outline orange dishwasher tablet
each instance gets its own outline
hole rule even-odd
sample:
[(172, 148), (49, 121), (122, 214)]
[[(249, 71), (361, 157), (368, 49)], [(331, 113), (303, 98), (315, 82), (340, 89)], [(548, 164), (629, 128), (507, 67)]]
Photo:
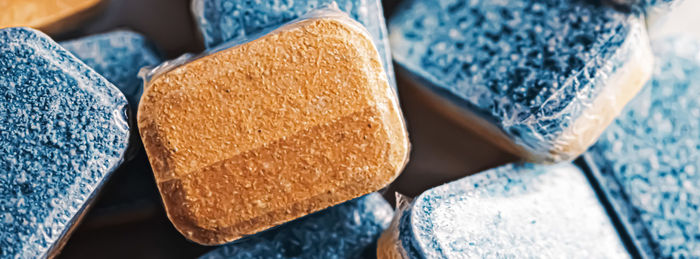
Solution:
[(74, 28), (82, 22), (97, 13), (105, 4), (107, 0), (0, 0), (0, 28), (13, 27), (32, 27), (50, 34), (60, 33)]
[(407, 162), (409, 150), (408, 136), (396, 94), (389, 84), (377, 50), (365, 28), (340, 11), (328, 8), (314, 11), (259, 37), (177, 65), (167, 64), (150, 73), (138, 110), (138, 125), (168, 216), (177, 229), (190, 240), (206, 245), (223, 244), (380, 189), (395, 179)]

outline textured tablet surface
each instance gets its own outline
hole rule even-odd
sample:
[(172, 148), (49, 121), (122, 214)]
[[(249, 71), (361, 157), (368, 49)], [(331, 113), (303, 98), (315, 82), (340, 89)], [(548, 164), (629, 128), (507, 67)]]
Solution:
[(253, 41), (219, 51), (197, 59), (154, 77), (146, 87), (138, 112), (139, 130), (169, 215), (174, 224), (187, 238), (203, 244), (222, 244), (380, 189), (395, 179), (406, 163), (408, 154), (408, 138), (396, 95), (388, 83), (378, 55), (368, 34), (356, 23), (339, 11), (330, 16), (318, 16), (295, 22)]
[(390, 205), (377, 193), (367, 195), (301, 218), (265, 232), (243, 239), (238, 242), (221, 247), (201, 257), (210, 259), (221, 258), (342, 258), (362, 258), (365, 253), (374, 254), (373, 245), (381, 233), (389, 224), (393, 215), (393, 211)]
[(273, 0), (253, 1), (227, 0), (193, 0), (193, 7), (194, 15), (208, 49), (229, 41), (238, 41), (267, 30), (274, 29), (313, 10), (335, 2), (341, 10), (347, 13), (364, 26), (369, 32), (380, 54), (391, 85), (395, 85), (394, 73), (391, 54), (389, 46), (384, 16), (380, 0), (314, 0), (280, 1)]
[(583, 1), (551, 0), (468, 1), (464, 0), (408, 0), (390, 21), (391, 43), (395, 59), (402, 68), (416, 77), (429, 93), (439, 99), (439, 103), (457, 111), (457, 118), (466, 119), (466, 125), (500, 136), (491, 140), (532, 161), (555, 161), (572, 159), (586, 150), (625, 104), (641, 87), (651, 73), (651, 56), (643, 23), (637, 16), (620, 13), (609, 7), (591, 5)]
[[(609, 218), (583, 173), (576, 167), (569, 163), (550, 166), (508, 165), (487, 171), (428, 190), (416, 198), (411, 206), (400, 215), (398, 246), (412, 258), (470, 258), (553, 257), (606, 258), (620, 258), (629, 256)], [(380, 242), (380, 249), (387, 249), (386, 245)]]
[(42, 33), (23, 27), (0, 30), (0, 124), (0, 188), (0, 245), (3, 257), (37, 257), (46, 255), (79, 216), (85, 206), (109, 174), (120, 164), (128, 144), (129, 130), (126, 118), (127, 101), (119, 90)]
[(141, 35), (130, 31), (115, 31), (107, 33), (91, 36), (75, 40), (61, 42), (62, 46), (71, 52), (76, 56), (119, 88), (129, 101), (133, 112), (132, 113), (136, 112), (139, 100), (143, 90), (142, 84), (142, 80), (138, 78), (138, 73), (141, 68), (147, 66), (154, 66), (160, 63), (161, 59), (152, 46), (150, 42)]
[(619, 118), (604, 132), (599, 141), (590, 151), (601, 172), (600, 181), (612, 194), (614, 204), (630, 224), (645, 253), (651, 258), (689, 258), (700, 257), (700, 171), (700, 95), (700, 42), (687, 38), (672, 38), (653, 43), (657, 57), (655, 72), (651, 81), (644, 89), (626, 108)]
[(92, 16), (100, 9), (104, 1), (100, 0), (4, 0), (0, 2), (0, 28), (26, 26), (36, 28), (48, 33), (59, 33), (71, 29)]

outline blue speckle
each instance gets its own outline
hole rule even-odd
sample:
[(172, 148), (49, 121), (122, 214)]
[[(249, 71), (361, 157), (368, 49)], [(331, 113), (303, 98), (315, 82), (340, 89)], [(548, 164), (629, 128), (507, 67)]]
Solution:
[(682, 253), (688, 258), (700, 258), (700, 161), (700, 42), (689, 38), (671, 38), (653, 42), (656, 59), (656, 67), (652, 78), (639, 95), (630, 102), (620, 116), (602, 135), (599, 141), (589, 151), (601, 173), (598, 180), (611, 194), (613, 204), (621, 214), (622, 219), (630, 223), (632, 235), (636, 237), (648, 258), (678, 258)]
[(128, 144), (129, 132), (126, 115), (127, 101), (117, 88), (42, 33), (28, 28), (10, 28), (0, 30), (0, 169), (0, 243), (3, 258), (33, 258), (47, 256), (52, 246), (60, 240), (78, 217), (109, 174), (119, 166), (122, 161)]
[(272, 0), (252, 1), (230, 0), (194, 0), (193, 5), (194, 15), (204, 39), (207, 48), (213, 48), (226, 42), (239, 40), (270, 29), (276, 28), (317, 8), (325, 6), (335, 2), (341, 10), (347, 13), (365, 27), (371, 35), (381, 57), (387, 74), (390, 85), (395, 86), (395, 79), (384, 16), (380, 0)]
[(119, 88), (129, 101), (133, 112), (137, 110), (139, 100), (143, 91), (142, 83), (138, 76), (139, 69), (146, 66), (153, 66), (159, 64), (162, 60), (152, 46), (150, 42), (141, 35), (130, 31), (116, 31), (107, 33), (90, 36), (71, 41), (61, 42), (62, 46), (71, 52), (80, 59)]
[[(551, 257), (616, 258), (630, 257), (605, 210), (581, 170), (571, 164), (566, 163), (552, 166), (520, 165), (508, 165), (487, 171), (431, 189), (418, 196), (409, 208), (398, 213), (400, 246), (412, 258), (494, 258)], [(479, 183), (479, 187), (473, 187), (475, 183)]]
[(372, 193), (296, 220), (264, 232), (221, 247), (203, 256), (203, 258), (358, 258), (365, 258), (368, 252), (374, 256), (375, 250), (372, 246), (376, 241), (383, 230), (388, 227), (394, 212), (387, 202), (378, 193)]
[(604, 80), (626, 62), (638, 46), (645, 46), (644, 25), (639, 17), (622, 13), (608, 7), (590, 4), (583, 1), (557, 0), (516, 0), (504, 1), (482, 0), (408, 0), (390, 21), (391, 45), (396, 63), (409, 73), (418, 77), (420, 83), (449, 103), (482, 117), (505, 133), (513, 143), (529, 153), (531, 160), (559, 161), (572, 159), (585, 150), (575, 150), (569, 153), (559, 150), (560, 143), (575, 140), (562, 138), (562, 134), (573, 124), (607, 86)]

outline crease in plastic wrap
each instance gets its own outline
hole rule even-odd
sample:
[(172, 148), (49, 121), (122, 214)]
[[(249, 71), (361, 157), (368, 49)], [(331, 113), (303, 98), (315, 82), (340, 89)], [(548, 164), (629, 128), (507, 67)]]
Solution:
[(498, 145), (533, 162), (551, 162), (571, 160), (587, 149), (649, 77), (653, 61), (643, 20), (637, 16), (624, 14), (606, 6), (589, 4), (583, 1), (545, 0), (532, 1), (520, 0), (501, 1), (433, 0), (412, 0), (397, 9), (396, 15), (390, 20), (390, 38), (395, 60), (404, 74), (413, 79), (424, 92), (427, 99), (467, 127), (473, 129)]
[(620, 116), (603, 134), (600, 139), (589, 151), (589, 163), (597, 168), (595, 176), (611, 198), (612, 204), (629, 227), (631, 233), (637, 240), (637, 245), (648, 258), (700, 258), (700, 172), (700, 93), (700, 41), (689, 37), (672, 37), (652, 42), (657, 59), (653, 77), (638, 96), (627, 106)]
[(395, 78), (391, 54), (381, 0), (308, 0), (286, 1), (266, 0), (258, 1), (222, 0), (193, 0), (192, 5), (192, 11), (207, 48), (213, 48), (231, 41), (239, 41), (268, 30), (276, 28), (283, 24), (303, 16), (308, 12), (328, 5), (332, 5), (347, 13), (350, 17), (365, 26), (380, 54), (390, 84), (396, 89)]
[(60, 44), (89, 66), (113, 83), (127, 98), (130, 104), (132, 114), (135, 114), (137, 109), (140, 98), (143, 91), (143, 85), (138, 76), (139, 70), (144, 67), (153, 66), (160, 64), (162, 60), (150, 41), (140, 34), (131, 31), (123, 30), (119, 30), (111, 32), (89, 36), (83, 38), (62, 42)]
[(203, 259), (227, 258), (365, 258), (372, 257), (376, 251), (376, 242), (383, 230), (387, 228), (393, 216), (393, 210), (380, 194), (372, 193), (367, 195), (329, 208), (285, 224), (267, 231), (218, 248), (202, 256)]
[(551, 257), (596, 258), (621, 258), (630, 257), (609, 217), (581, 170), (569, 163), (541, 166), (529, 164), (519, 165), (512, 164), (489, 170), (426, 191), (411, 201), (405, 200), (399, 206), (392, 225), (381, 237), (378, 246), (378, 258), (472, 258)]
[[(335, 6), (331, 5), (310, 12), (277, 28), (227, 42), (199, 55), (187, 54), (154, 68), (143, 68), (140, 73), (145, 85), (138, 116), (139, 130), (169, 217), (178, 230), (190, 240), (209, 245), (226, 243), (383, 188), (396, 178), (407, 162), (410, 145), (395, 89), (389, 85), (378, 51), (366, 29)], [(184, 204), (197, 203), (200, 208)], [(176, 99), (171, 105), (160, 105)], [(277, 208), (265, 210), (265, 205)]]
[(82, 23), (96, 15), (106, 6), (107, 0), (4, 0), (0, 2), (0, 29), (4, 28), (25, 26), (35, 28), (52, 35), (71, 31), (79, 27)]
[(9, 28), (0, 30), (0, 135), (0, 239), (0, 256), (4, 258), (25, 258), (50, 257), (56, 254), (93, 200), (94, 196), (111, 173), (122, 163), (128, 145), (129, 131), (127, 120), (127, 100), (116, 87), (41, 32), (26, 28)]

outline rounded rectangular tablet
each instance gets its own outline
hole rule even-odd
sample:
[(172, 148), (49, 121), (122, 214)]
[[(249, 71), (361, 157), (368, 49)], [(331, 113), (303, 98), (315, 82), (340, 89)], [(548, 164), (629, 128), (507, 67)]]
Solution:
[(393, 210), (380, 194), (373, 193), (326, 209), (282, 225), (278, 227), (218, 248), (199, 258), (205, 259), (228, 258), (367, 258), (367, 255), (373, 255), (376, 250), (376, 242), (383, 230), (387, 228), (393, 216)]
[(590, 4), (586, 1), (544, 0), (471, 1), (465, 0), (409, 0), (390, 21), (390, 39), (394, 56), (402, 74), (413, 80), (428, 102), (460, 123), (505, 149), (530, 161), (537, 162), (553, 162), (571, 160), (586, 150), (626, 104), (638, 91), (650, 76), (653, 58), (649, 46), (644, 23), (640, 17), (619, 12), (608, 6)]
[(85, 20), (95, 15), (106, 3), (104, 0), (4, 0), (0, 2), (0, 28), (15, 27), (23, 26), (35, 28), (50, 34), (56, 34), (67, 31), (76, 27)]
[(255, 1), (225, 0), (193, 0), (192, 5), (192, 11), (207, 48), (213, 48), (227, 42), (239, 40), (250, 37), (256, 34), (274, 29), (315, 9), (328, 5), (332, 5), (347, 13), (366, 28), (378, 50), (388, 78), (390, 85), (396, 87), (393, 65), (381, 0), (300, 0), (288, 2), (282, 2), (273, 0)]
[(177, 229), (189, 239), (202, 244), (222, 244), (382, 188), (396, 178), (407, 162), (409, 145), (406, 129), (396, 95), (388, 83), (376, 49), (366, 31), (342, 12), (325, 10), (295, 21), (257, 39), (198, 58), (155, 76), (148, 82), (140, 103), (138, 115), (139, 130), (156, 178), (169, 217)]
[(143, 36), (135, 32), (124, 30), (119, 30), (85, 37), (59, 43), (64, 47), (119, 88), (127, 98), (134, 113), (136, 112), (141, 95), (143, 91), (143, 84), (137, 75), (141, 68), (148, 66), (154, 66), (159, 64), (163, 61), (150, 42)]
[(589, 151), (596, 178), (600, 184), (607, 192), (612, 204), (629, 227), (632, 236), (637, 239), (637, 245), (648, 258), (700, 258), (700, 174), (698, 170), (700, 166), (700, 41), (687, 37), (672, 37), (653, 42), (657, 63), (651, 80), (640, 93), (602, 135), (600, 139)]
[(380, 238), (377, 252), (378, 258), (520, 258), (538, 257), (589, 258), (626, 258), (630, 257), (604, 208), (581, 170), (569, 163), (548, 166), (539, 166), (530, 164), (518, 165), (511, 164), (477, 174), (428, 190), (414, 199), (412, 203), (400, 204), (391, 226)]
[(41, 32), (26, 28), (9, 28), (0, 30), (0, 173), (0, 248), (0, 258), (27, 258), (52, 257), (58, 252), (106, 179), (123, 162), (129, 139), (129, 127), (127, 121), (127, 100), (116, 87)]

